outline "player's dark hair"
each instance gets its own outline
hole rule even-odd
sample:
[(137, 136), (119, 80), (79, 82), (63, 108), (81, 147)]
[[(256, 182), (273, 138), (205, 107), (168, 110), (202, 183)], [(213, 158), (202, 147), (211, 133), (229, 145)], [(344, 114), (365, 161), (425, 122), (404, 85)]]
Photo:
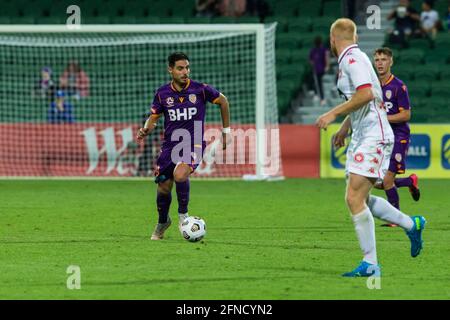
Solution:
[(183, 60), (189, 60), (188, 56), (182, 52), (174, 52), (168, 56), (168, 63), (170, 67), (174, 67), (176, 62), (176, 61)]
[(391, 49), (387, 47), (381, 47), (383, 48), (378, 48), (374, 51), (374, 55), (378, 54), (382, 54), (386, 55), (390, 57), (393, 57), (393, 53)]

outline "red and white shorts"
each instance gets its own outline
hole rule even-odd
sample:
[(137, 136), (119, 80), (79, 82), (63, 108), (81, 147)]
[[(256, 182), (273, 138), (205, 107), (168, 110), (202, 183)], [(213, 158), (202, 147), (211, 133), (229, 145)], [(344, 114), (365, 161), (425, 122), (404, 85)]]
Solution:
[(383, 179), (389, 167), (390, 158), (394, 144), (392, 141), (367, 140), (355, 142), (351, 141), (347, 151), (346, 172), (346, 177), (350, 173), (352, 173), (367, 177), (374, 178)]

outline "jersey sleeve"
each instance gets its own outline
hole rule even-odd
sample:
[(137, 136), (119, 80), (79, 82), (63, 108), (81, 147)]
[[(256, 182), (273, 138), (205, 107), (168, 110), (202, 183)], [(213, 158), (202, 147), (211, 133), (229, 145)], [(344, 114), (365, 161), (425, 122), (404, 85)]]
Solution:
[(404, 84), (398, 89), (397, 94), (397, 100), (399, 111), (405, 110), (409, 110), (411, 107), (410, 108), (410, 103), (409, 96), (407, 88), (405, 84)]
[(344, 67), (348, 74), (356, 90), (362, 89), (363, 88), (372, 86), (372, 78), (371, 78), (369, 66), (367, 66), (362, 57), (357, 56), (353, 55), (349, 55), (343, 58), (344, 62)]
[(205, 84), (204, 83), (203, 93), (204, 91), (205, 100), (212, 103), (216, 103), (220, 95), (220, 92), (216, 89), (209, 85)]
[(163, 113), (163, 107), (162, 105), (160, 96), (158, 92), (157, 92), (154, 97), (151, 107), (151, 114), (159, 114)]

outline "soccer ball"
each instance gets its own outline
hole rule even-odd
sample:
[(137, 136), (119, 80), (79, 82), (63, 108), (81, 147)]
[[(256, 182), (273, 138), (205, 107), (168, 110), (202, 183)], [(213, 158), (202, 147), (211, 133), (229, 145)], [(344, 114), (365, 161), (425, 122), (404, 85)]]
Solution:
[(200, 240), (205, 236), (206, 232), (206, 225), (204, 220), (198, 217), (194, 216), (190, 216), (185, 219), (181, 225), (180, 231), (181, 231), (183, 238), (191, 242), (195, 242)]

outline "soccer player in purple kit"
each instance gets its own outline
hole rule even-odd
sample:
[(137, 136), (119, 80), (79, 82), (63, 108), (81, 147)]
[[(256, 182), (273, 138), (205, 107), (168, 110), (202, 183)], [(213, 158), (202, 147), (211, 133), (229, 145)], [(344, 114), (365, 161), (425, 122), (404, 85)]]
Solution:
[[(374, 53), (374, 62), (382, 88), (384, 104), (388, 115), (388, 120), (394, 133), (395, 138), (394, 147), (391, 156), (388, 170), (382, 182), (376, 186), (380, 189), (384, 189), (388, 200), (392, 205), (398, 209), (400, 208), (400, 202), (397, 187), (409, 187), (410, 192), (414, 200), (418, 201), (420, 197), (420, 191), (418, 185), (418, 178), (416, 174), (412, 174), (406, 178), (396, 178), (396, 174), (404, 174), (406, 168), (405, 164), (410, 140), (410, 129), (408, 123), (411, 116), (410, 104), (406, 85), (398, 78), (391, 73), (391, 68), (393, 64), (393, 53), (389, 48), (385, 47), (376, 49)], [(396, 225), (386, 224), (390, 227)]]
[(174, 52), (168, 56), (168, 71), (172, 78), (171, 82), (162, 86), (157, 90), (152, 104), (150, 116), (145, 123), (143, 128), (139, 129), (137, 137), (140, 141), (154, 129), (159, 118), (164, 114), (164, 137), (159, 157), (157, 161), (157, 168), (155, 181), (158, 185), (157, 190), (157, 205), (159, 220), (150, 239), (155, 240), (163, 239), (164, 233), (171, 224), (169, 210), (172, 198), (170, 193), (175, 182), (178, 203), (179, 225), (188, 217), (188, 207), (190, 188), (189, 176), (194, 172), (202, 158), (206, 144), (203, 140), (204, 126), (207, 102), (219, 105), (221, 113), (223, 129), (222, 128), (223, 150), (230, 139), (230, 125), (229, 104), (227, 98), (212, 86), (199, 82), (190, 79), (190, 65), (188, 56), (181, 52)]

